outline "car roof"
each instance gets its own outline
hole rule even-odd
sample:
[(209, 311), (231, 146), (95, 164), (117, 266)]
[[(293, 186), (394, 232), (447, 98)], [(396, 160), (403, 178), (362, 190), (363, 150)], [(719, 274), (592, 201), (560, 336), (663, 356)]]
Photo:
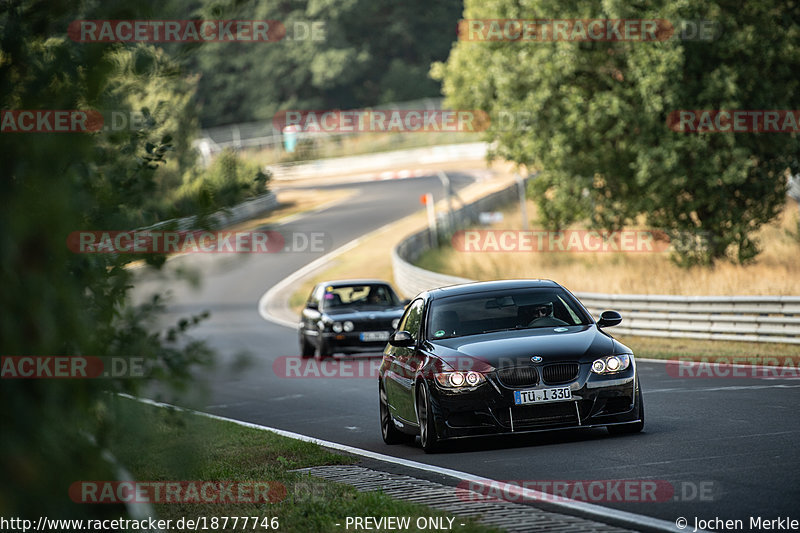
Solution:
[(563, 288), (561, 285), (551, 280), (543, 279), (513, 279), (509, 280), (499, 280), (467, 283), (432, 289), (426, 292), (429, 298), (434, 299), (467, 294), (471, 294), (484, 292), (505, 291), (534, 288)]
[(326, 285), (337, 287), (355, 285), (370, 285), (379, 284), (392, 286), (388, 281), (377, 279), (347, 279), (345, 280), (333, 280), (321, 282), (317, 284), (317, 286)]

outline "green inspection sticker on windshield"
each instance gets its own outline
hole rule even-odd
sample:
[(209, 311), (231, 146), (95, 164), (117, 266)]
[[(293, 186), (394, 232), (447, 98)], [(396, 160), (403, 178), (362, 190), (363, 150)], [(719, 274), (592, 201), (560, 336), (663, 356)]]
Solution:
[(434, 335), (437, 337), (440, 337), (445, 335), (445, 331), (443, 330), (437, 330)]

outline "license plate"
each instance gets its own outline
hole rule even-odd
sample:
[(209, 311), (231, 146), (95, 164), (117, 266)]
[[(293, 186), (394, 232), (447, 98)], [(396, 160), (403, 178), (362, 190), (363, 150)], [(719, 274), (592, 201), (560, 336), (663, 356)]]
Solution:
[(364, 342), (388, 341), (390, 336), (390, 332), (386, 331), (375, 331), (373, 332), (362, 332), (360, 335), (360, 340)]
[(517, 405), (535, 404), (553, 402), (567, 401), (572, 399), (572, 393), (570, 387), (565, 387), (531, 390), (514, 391), (514, 403)]

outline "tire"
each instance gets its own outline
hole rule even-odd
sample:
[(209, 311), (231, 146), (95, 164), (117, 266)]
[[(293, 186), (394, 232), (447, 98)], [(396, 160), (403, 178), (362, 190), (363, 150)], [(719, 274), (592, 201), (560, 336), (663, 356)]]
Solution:
[(380, 384), (379, 386), (380, 421), (382, 437), (385, 443), (389, 445), (399, 444), (407, 440), (407, 436), (396, 428), (389, 412), (385, 390)]
[(638, 390), (637, 397), (639, 407), (640, 421), (632, 423), (608, 426), (607, 427), (610, 434), (615, 435), (633, 434), (641, 432), (643, 430), (645, 418), (645, 412), (641, 389)]
[(416, 407), (420, 430), (420, 440), (423, 450), (427, 453), (434, 453), (441, 450), (441, 442), (437, 434), (430, 402), (430, 394), (426, 382), (422, 380), (417, 391), (417, 396)]
[(330, 350), (324, 341), (320, 339), (319, 344), (315, 348), (314, 357), (317, 361), (321, 361), (332, 356)]
[(300, 339), (300, 349), (302, 358), (310, 358), (314, 356), (315, 350), (312, 344), (308, 342), (305, 336), (301, 334)]

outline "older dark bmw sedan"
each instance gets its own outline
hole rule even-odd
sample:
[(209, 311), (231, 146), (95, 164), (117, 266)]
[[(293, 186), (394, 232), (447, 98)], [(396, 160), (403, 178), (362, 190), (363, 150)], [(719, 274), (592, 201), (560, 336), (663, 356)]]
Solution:
[(341, 280), (318, 283), (312, 290), (302, 312), (299, 331), (300, 349), (303, 357), (311, 357), (324, 358), (336, 353), (380, 352), (385, 346), (391, 334), (397, 327), (407, 301), (401, 300), (388, 282), (377, 280)]
[(604, 426), (612, 433), (631, 433), (643, 430), (644, 408), (633, 352), (601, 329), (621, 323), (621, 316), (615, 311), (604, 311), (597, 322), (566, 288), (550, 280), (508, 280), (464, 284), (422, 292), (410, 303), (384, 351), (379, 374), (380, 423), (384, 441), (392, 445), (419, 435), (425, 452), (436, 451), (444, 441), (471, 436)]

